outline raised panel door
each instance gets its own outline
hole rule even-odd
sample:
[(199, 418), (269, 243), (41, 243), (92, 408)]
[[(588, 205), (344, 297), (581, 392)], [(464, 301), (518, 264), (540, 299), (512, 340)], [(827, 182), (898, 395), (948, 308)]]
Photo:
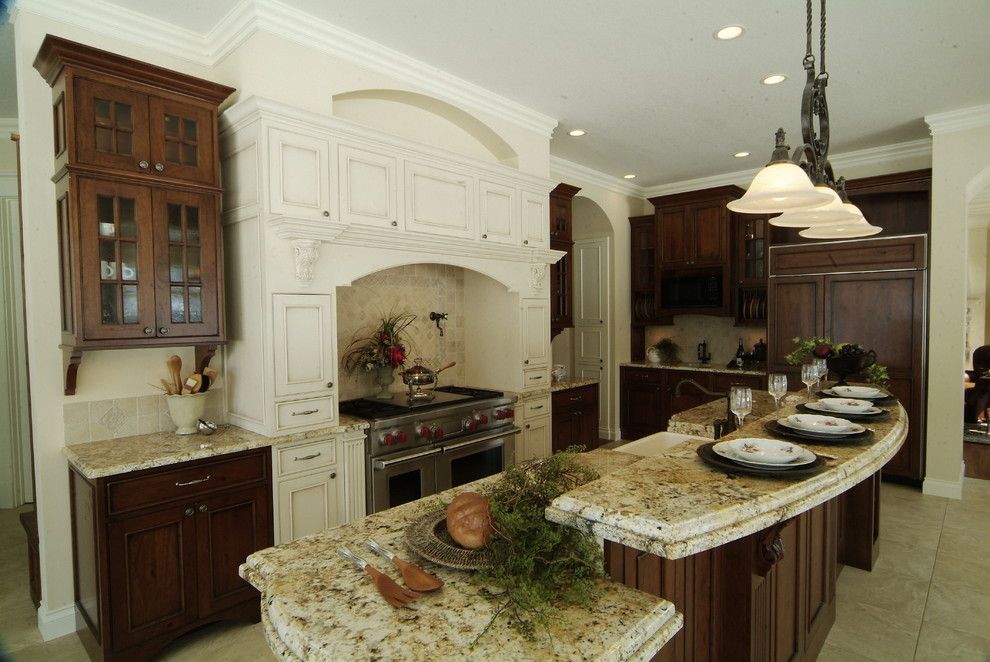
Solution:
[(78, 189), (79, 212), (77, 218), (80, 247), (80, 278), (82, 297), (83, 336), (85, 340), (138, 339), (156, 336), (155, 292), (156, 288), (154, 229), (151, 191), (146, 187), (102, 180), (80, 178)]
[(569, 446), (583, 443), (581, 440), (581, 417), (578, 412), (568, 411), (559, 414), (555, 412), (552, 418), (552, 439), (551, 450), (553, 454), (567, 449)]
[(471, 177), (462, 173), (444, 169), (413, 161), (405, 161), (405, 182), (406, 230), (450, 237), (473, 238), (475, 234), (474, 182)]
[[(799, 277), (777, 277), (769, 279), (768, 294), (768, 369), (772, 372), (785, 372), (794, 373), (795, 367), (788, 365), (783, 357), (794, 349), (793, 337), (821, 336), (824, 332), (824, 279), (820, 276), (801, 276)], [(791, 379), (791, 388), (797, 388), (799, 383)]]
[(522, 433), (516, 437), (517, 441), (515, 463), (549, 457), (551, 453), (551, 418), (547, 416), (529, 420), (524, 424)]
[(208, 104), (198, 105), (154, 96), (149, 98), (149, 126), (152, 168), (156, 174), (173, 179), (182, 179), (207, 184), (218, 184), (218, 166), (215, 143), (216, 127), (215, 111)]
[(549, 205), (547, 196), (527, 191), (522, 191), (521, 199), (522, 215), (522, 243), (528, 247), (542, 248), (548, 246), (549, 240)]
[(168, 189), (159, 189), (154, 194), (156, 234), (155, 238), (157, 333), (159, 337), (217, 336), (219, 332), (220, 306), (220, 274), (217, 262), (218, 220), (215, 194), (199, 194)]
[(599, 368), (604, 365), (607, 348), (606, 349), (607, 331), (605, 326), (584, 326), (575, 328), (574, 334), (575, 352), (575, 362), (579, 364), (592, 364)]
[(693, 227), (691, 232), (693, 241), (692, 264), (701, 265), (705, 264), (728, 265), (728, 212), (723, 203), (719, 202), (711, 205), (698, 205), (693, 208)]
[(521, 330), (522, 352), (523, 363), (525, 367), (543, 366), (549, 363), (550, 345), (550, 315), (547, 301), (543, 299), (522, 299)]
[(689, 264), (691, 257), (691, 240), (692, 234), (688, 216), (688, 210), (683, 207), (660, 211), (659, 215), (658, 240), (660, 251), (660, 262), (662, 267), (666, 267)]
[(339, 192), (340, 216), (341, 222), (374, 227), (391, 228), (399, 226), (397, 203), (397, 161), (394, 157), (351, 145), (339, 144), (338, 152)]
[(275, 381), (275, 397), (289, 396), (332, 389), (336, 367), (334, 345), (335, 341), (333, 296), (329, 294), (298, 295), (274, 294), (273, 299), (273, 334)]
[(327, 218), (331, 217), (330, 174), (330, 140), (322, 136), (308, 135), (277, 128), (270, 128), (268, 139), (270, 165), (269, 200), (271, 214), (313, 219)]
[(75, 95), (73, 125), (76, 149), (76, 160), (81, 163), (130, 172), (149, 172), (151, 157), (149, 146), (148, 119), (148, 96), (120, 86), (79, 77), (75, 79), (73, 90)]
[(573, 248), (574, 263), (575, 305), (574, 322), (576, 326), (601, 325), (605, 319), (606, 295), (608, 272), (608, 261), (605, 240), (577, 241)]
[(503, 244), (517, 244), (519, 240), (519, 226), (517, 192), (514, 187), (487, 181), (481, 179), (478, 184), (479, 204), (479, 229), (482, 240)]
[(573, 325), (573, 313), (572, 306), (573, 292), (572, 261), (574, 253), (571, 243), (551, 240), (551, 249), (566, 252), (558, 261), (550, 265), (550, 304), (551, 326), (556, 331)]
[(624, 380), (622, 384), (621, 401), (621, 417), (622, 439), (633, 440), (652, 433), (664, 430), (668, 416), (663, 396), (663, 387), (658, 384), (633, 382)]
[(570, 197), (555, 195), (549, 196), (550, 204), (550, 237), (553, 240), (564, 241), (571, 241), (572, 237), (572, 201)]
[(336, 468), (315, 473), (283, 480), (278, 483), (278, 539), (275, 544), (281, 544), (343, 524), (343, 479), (338, 477)]
[(630, 219), (631, 265), (631, 283), (633, 291), (644, 291), (654, 293), (656, 286), (657, 245), (655, 217), (635, 217)]
[(718, 399), (719, 395), (711, 395), (701, 390), (701, 388), (712, 391), (714, 373), (703, 371), (666, 370), (667, 376), (667, 392), (669, 400), (668, 417), (672, 415)]

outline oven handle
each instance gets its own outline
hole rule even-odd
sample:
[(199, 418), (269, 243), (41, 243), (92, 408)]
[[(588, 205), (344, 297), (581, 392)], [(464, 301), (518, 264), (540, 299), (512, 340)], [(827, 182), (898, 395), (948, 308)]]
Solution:
[(383, 470), (392, 465), (433, 455), (440, 454), (443, 450), (436, 448), (432, 448), (422, 452), (404, 456), (399, 458), (387, 460), (377, 460), (373, 461), (373, 466), (374, 470)]
[(510, 435), (519, 434), (521, 429), (513, 427), (513, 428), (500, 430), (496, 433), (463, 441), (459, 443), (443, 446), (441, 451), (446, 452), (450, 451), (471, 445)]

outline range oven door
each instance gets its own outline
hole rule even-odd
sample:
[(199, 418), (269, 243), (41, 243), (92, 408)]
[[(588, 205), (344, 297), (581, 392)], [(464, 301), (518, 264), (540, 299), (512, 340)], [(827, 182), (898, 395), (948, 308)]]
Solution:
[(410, 452), (370, 459), (368, 512), (372, 513), (413, 501), (437, 493), (436, 459), (443, 451), (435, 446)]
[(436, 457), (437, 473), (437, 490), (441, 491), (458, 486), (501, 472), (505, 469), (506, 445), (510, 442), (512, 436), (522, 431), (514, 427), (506, 430), (490, 432), (474, 438), (456, 441), (442, 446), (442, 453)]

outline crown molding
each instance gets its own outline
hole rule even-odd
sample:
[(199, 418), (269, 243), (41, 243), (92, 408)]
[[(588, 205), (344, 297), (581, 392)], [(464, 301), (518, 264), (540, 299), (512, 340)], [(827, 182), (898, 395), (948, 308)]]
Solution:
[(990, 125), (990, 104), (927, 115), (923, 118), (930, 128), (930, 133), (934, 136), (938, 134), (983, 127)]
[(550, 160), (551, 179), (570, 180), (592, 184), (623, 195), (639, 198), (643, 198), (645, 194), (644, 188), (627, 180), (603, 173), (586, 166), (551, 155)]
[(738, 171), (708, 176), (652, 186), (644, 189), (644, 196), (647, 198), (728, 185), (747, 187), (759, 169), (749, 169), (751, 170)]
[(20, 0), (17, 9), (82, 27), (97, 33), (122, 39), (207, 67), (214, 66), (257, 31), (262, 30), (405, 82), (411, 87), (459, 106), (496, 117), (549, 138), (558, 121), (549, 116), (368, 39), (275, 0), (242, 0), (205, 33), (198, 33), (101, 0), (74, 0), (70, 4), (59, 0)]
[(16, 133), (18, 130), (18, 121), (17, 117), (7, 118), (0, 117), (0, 139), (5, 140), (8, 138), (10, 133)]

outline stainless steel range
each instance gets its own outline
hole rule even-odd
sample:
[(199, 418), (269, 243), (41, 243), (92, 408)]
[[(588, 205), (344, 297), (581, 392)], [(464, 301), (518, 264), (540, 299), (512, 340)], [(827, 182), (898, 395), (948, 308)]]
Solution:
[(502, 392), (445, 385), (434, 390), (434, 400), (426, 402), (412, 402), (402, 394), (396, 394), (394, 400), (360, 399), (340, 402), (340, 412), (369, 420), (371, 424), (366, 434), (367, 510), (368, 514), (408, 502), (500, 472), (505, 468), (508, 446), (519, 429), (514, 424), (514, 396), (505, 396)]

